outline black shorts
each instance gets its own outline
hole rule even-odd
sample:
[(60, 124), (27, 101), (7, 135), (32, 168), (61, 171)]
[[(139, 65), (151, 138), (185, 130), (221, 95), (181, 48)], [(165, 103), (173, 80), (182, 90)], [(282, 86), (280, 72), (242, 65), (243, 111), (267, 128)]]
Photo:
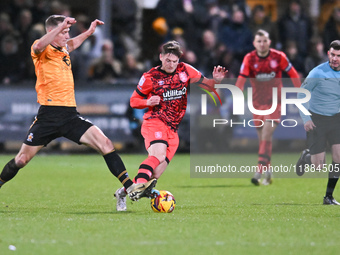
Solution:
[(340, 144), (340, 113), (332, 116), (325, 116), (313, 113), (311, 117), (313, 122), (316, 127), (311, 131), (307, 132), (307, 139), (311, 155), (313, 155), (324, 152), (326, 151), (327, 141), (329, 145)]
[(75, 107), (53, 106), (41, 106), (36, 117), (27, 134), (27, 136), (23, 143), (33, 146), (46, 145), (53, 140), (59, 137), (64, 137), (77, 143), (80, 144), (80, 139), (83, 134), (93, 125), (90, 121), (86, 120), (80, 116)]

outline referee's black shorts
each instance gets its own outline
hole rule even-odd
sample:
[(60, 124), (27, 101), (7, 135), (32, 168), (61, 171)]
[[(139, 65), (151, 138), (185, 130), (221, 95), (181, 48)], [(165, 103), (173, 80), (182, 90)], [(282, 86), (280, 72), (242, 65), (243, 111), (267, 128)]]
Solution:
[(307, 132), (307, 139), (311, 155), (314, 155), (326, 151), (327, 141), (329, 145), (340, 144), (340, 113), (332, 116), (328, 116), (320, 115), (313, 112), (311, 118), (316, 127), (311, 131)]
[(40, 106), (38, 113), (33, 123), (30, 128), (24, 141), (25, 144), (33, 146), (46, 145), (53, 140), (59, 137), (64, 137), (77, 143), (80, 144), (80, 139), (83, 134), (93, 125), (90, 121), (86, 120), (80, 116), (75, 107), (53, 106)]

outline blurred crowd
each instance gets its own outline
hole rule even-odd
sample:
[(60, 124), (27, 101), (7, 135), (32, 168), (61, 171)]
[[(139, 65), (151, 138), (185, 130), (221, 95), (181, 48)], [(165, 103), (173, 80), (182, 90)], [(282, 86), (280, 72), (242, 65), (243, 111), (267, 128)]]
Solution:
[[(253, 50), (253, 34), (260, 28), (269, 31), (272, 41), (271, 47), (285, 52), (301, 77), (305, 77), (312, 68), (327, 60), (326, 50), (331, 41), (340, 38), (340, 4), (338, 0), (320, 0), (320, 17), (312, 19), (300, 0), (291, 0), (287, 5), (287, 10), (278, 15), (277, 4), (278, 0), (257, 1), (233, 0), (159, 0), (153, 12), (152, 22), (146, 23), (142, 21), (148, 13), (144, 13), (136, 0), (111, 0), (111, 36), (105, 36), (101, 27), (79, 48), (71, 54), (74, 76), (76, 80), (114, 83), (122, 79), (132, 81), (138, 80), (142, 73), (159, 64), (157, 48), (151, 48), (152, 54), (148, 54), (152, 45), (160, 46), (166, 40), (174, 39), (180, 42), (184, 51), (183, 61), (193, 65), (209, 78), (214, 65), (223, 65), (229, 70), (228, 75), (231, 79), (237, 77), (242, 60), (246, 53)], [(14, 0), (7, 4), (1, 4), (0, 15), (0, 84), (14, 84), (35, 80), (34, 68), (30, 55), (30, 49), (33, 42), (45, 34), (44, 21), (50, 14), (59, 14), (75, 17), (77, 22), (71, 29), (70, 33), (72, 37), (84, 32), (94, 18), (80, 12), (73, 12), (66, 1), (28, 0)], [(138, 28), (149, 32), (138, 32)], [(143, 26), (138, 26), (142, 22)]]

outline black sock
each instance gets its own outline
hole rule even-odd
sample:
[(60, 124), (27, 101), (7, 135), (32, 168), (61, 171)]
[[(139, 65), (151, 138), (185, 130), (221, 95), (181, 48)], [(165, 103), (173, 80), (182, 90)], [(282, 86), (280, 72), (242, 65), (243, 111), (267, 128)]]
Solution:
[(108, 167), (112, 174), (119, 179), (119, 180), (123, 185), (126, 189), (132, 185), (133, 183), (129, 177), (123, 162), (122, 161), (119, 155), (114, 151), (110, 153), (103, 156)]
[(307, 153), (304, 158), (304, 161), (309, 165), (313, 164), (311, 162), (311, 154), (309, 153)]
[(4, 167), (0, 175), (0, 187), (6, 182), (10, 180), (15, 177), (15, 176), (18, 172), (20, 168), (16, 166), (14, 157), (13, 159), (8, 162)]
[(330, 167), (329, 171), (329, 175), (326, 192), (326, 196), (328, 197), (332, 197), (334, 190), (339, 178), (340, 173), (339, 170), (340, 164), (333, 161), (331, 166)]

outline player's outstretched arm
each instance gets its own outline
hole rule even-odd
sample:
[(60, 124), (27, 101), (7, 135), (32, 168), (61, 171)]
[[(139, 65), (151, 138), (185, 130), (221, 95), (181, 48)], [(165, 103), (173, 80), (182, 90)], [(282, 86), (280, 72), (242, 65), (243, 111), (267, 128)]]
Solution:
[(292, 67), (287, 73), (290, 77), (295, 88), (296, 87), (300, 87), (301, 85), (301, 81), (298, 73), (294, 67)]
[(90, 36), (94, 33), (97, 26), (100, 25), (104, 25), (104, 22), (97, 19), (96, 18), (91, 24), (88, 30), (73, 38), (69, 39), (67, 43), (68, 47), (68, 51), (70, 52), (76, 49)]
[(227, 74), (228, 70), (226, 70), (226, 68), (219, 65), (217, 67), (215, 66), (212, 73), (214, 81), (217, 83), (221, 83), (226, 74)]
[(46, 34), (39, 39), (37, 43), (34, 44), (33, 49), (35, 54), (38, 54), (44, 51), (48, 44), (49, 45), (54, 40), (57, 35), (65, 29), (70, 28), (76, 21), (74, 18), (68, 17), (67, 18), (66, 17), (62, 23), (61, 23), (56, 27), (50, 30), (48, 30)]

